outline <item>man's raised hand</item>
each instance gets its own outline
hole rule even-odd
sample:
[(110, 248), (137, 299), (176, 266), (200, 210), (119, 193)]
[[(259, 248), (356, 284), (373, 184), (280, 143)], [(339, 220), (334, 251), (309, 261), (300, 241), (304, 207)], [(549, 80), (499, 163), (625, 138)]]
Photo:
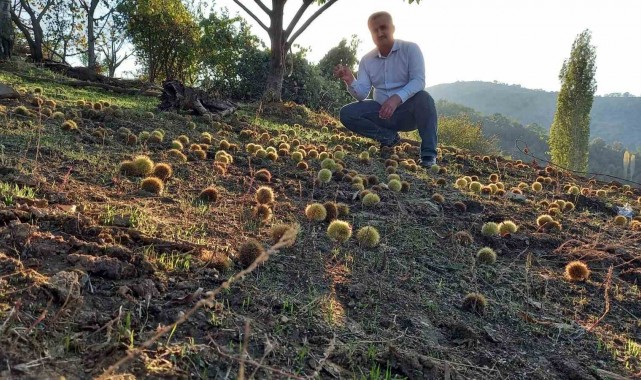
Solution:
[(339, 64), (334, 67), (333, 73), (334, 77), (341, 79), (347, 83), (348, 85), (352, 83), (355, 79), (354, 76), (349, 67), (342, 64)]

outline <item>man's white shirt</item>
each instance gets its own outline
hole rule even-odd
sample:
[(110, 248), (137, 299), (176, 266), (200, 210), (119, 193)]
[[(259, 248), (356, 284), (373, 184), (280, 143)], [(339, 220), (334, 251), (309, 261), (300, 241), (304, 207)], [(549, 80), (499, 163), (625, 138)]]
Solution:
[(382, 56), (377, 48), (366, 54), (360, 62), (357, 77), (348, 88), (350, 94), (360, 101), (366, 99), (372, 87), (374, 87), (373, 99), (382, 105), (392, 95), (397, 94), (403, 102), (425, 88), (425, 62), (421, 51), (416, 43), (399, 40), (395, 40), (392, 49), (387, 57)]

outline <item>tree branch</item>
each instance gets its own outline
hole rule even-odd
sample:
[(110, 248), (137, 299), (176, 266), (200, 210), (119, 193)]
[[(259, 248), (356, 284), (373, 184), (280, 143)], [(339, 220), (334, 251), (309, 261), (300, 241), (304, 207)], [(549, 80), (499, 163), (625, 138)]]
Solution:
[(20, 31), (22, 32), (30, 47), (34, 45), (34, 41), (31, 37), (31, 36), (27, 27), (18, 16), (14, 11), (12, 8), (11, 12), (11, 16), (13, 21)]
[(239, 6), (257, 22), (265, 31), (269, 32), (269, 28), (253, 13), (245, 6), (239, 1), (241, 0), (232, 0)]
[(339, 0), (328, 0), (325, 4), (314, 13), (289, 39), (287, 43), (290, 47), (296, 39), (314, 20), (321, 14)]
[(54, 5), (55, 1), (56, 0), (48, 0), (44, 7), (42, 9), (40, 13), (37, 18), (38, 21), (41, 21), (42, 18), (46, 13), (50, 7)]
[(272, 11), (259, 0), (254, 0), (264, 12), (271, 16)]
[(309, 6), (312, 4), (313, 0), (304, 0), (303, 3), (290, 23), (285, 32), (285, 39), (287, 39), (302, 16)]

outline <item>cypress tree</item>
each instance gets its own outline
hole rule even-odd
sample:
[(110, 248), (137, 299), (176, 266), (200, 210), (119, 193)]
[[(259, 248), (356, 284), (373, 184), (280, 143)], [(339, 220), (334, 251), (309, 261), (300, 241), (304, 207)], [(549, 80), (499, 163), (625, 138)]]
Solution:
[(550, 132), (549, 144), (553, 163), (557, 164), (572, 170), (583, 171), (587, 170), (588, 157), (590, 114), (596, 89), (595, 73), (596, 69), (596, 54), (595, 47), (590, 44), (592, 34), (588, 29), (577, 36), (573, 44), (570, 58), (564, 61), (559, 76), (561, 83), (561, 89), (558, 97), (556, 110)]

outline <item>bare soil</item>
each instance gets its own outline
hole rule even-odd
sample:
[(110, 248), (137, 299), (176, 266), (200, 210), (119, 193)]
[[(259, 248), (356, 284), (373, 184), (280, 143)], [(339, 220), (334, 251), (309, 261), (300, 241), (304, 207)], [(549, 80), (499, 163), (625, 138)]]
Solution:
[[(332, 118), (293, 104), (247, 105), (224, 121), (124, 107), (95, 110), (75, 104), (78, 98), (57, 96), (55, 89), (45, 87), (43, 97), (57, 101), (56, 109), (77, 120), (78, 131), (62, 131), (62, 121), (45, 116), (32, 102), (37, 84), (21, 82), (27, 94), (20, 100), (0, 100), (0, 184), (11, 187), (0, 198), (0, 378), (148, 378), (535, 379), (617, 379), (641, 376), (641, 230), (613, 223), (618, 206), (631, 205), (638, 216), (640, 190), (593, 181), (530, 163), (519, 164), (499, 157), (483, 157), (449, 146), (441, 146), (441, 175), (421, 168), (414, 172), (399, 167), (397, 173), (411, 185), (409, 191), (397, 193), (379, 185), (380, 204), (364, 208), (351, 183), (337, 178), (321, 186), (316, 179), (321, 161), (307, 157), (308, 170), (299, 169), (287, 153), (275, 160), (260, 159), (245, 151), (248, 142), (271, 146), (297, 138), (305, 149), (334, 152), (339, 144), (348, 152), (343, 161), (345, 169), (386, 182), (385, 161), (377, 151), (367, 163), (357, 157), (374, 142), (353, 138)], [(267, 261), (219, 293), (212, 304), (198, 309), (188, 320), (143, 349), (142, 343), (172, 323), (242, 268), (237, 256), (240, 244), (253, 237), (269, 248), (273, 243), (269, 229), (280, 222), (301, 227), (295, 244), (269, 256)], [(347, 220), (355, 231), (364, 226), (375, 226), (382, 237), (376, 248), (362, 247), (354, 236), (343, 244), (333, 243), (326, 234), (328, 222), (313, 223), (304, 218), (306, 205), (327, 200), (349, 204)], [(119, 162), (146, 153), (155, 162), (171, 162), (173, 173), (157, 196), (140, 190), (141, 177), (120, 174)], [(213, 135), (205, 160), (170, 161), (171, 141), (184, 134), (197, 143), (203, 131)], [(454, 186), (457, 178), (476, 175), (484, 185), (495, 172), (511, 195), (479, 194)], [(562, 226), (560, 233), (537, 227), (536, 218), (549, 210), (540, 202), (560, 200), (574, 202), (575, 208), (555, 216)], [(275, 193), (271, 219), (263, 223), (252, 216), (256, 188), (269, 185)], [(483, 223), (513, 220), (518, 226), (516, 233), (490, 237), (480, 234)], [(564, 274), (565, 265), (574, 260), (584, 261), (592, 272), (586, 281), (569, 281)], [(164, 130), (163, 142), (128, 144), (121, 127), (138, 136), (142, 131)], [(464, 309), (463, 298), (472, 291), (485, 295), (488, 304), (481, 313)], [(214, 158), (222, 139), (232, 144), (233, 163), (215, 165)], [(485, 246), (495, 249), (498, 259), (493, 265), (478, 264), (475, 252)], [(213, 184), (220, 191), (215, 203), (198, 202), (200, 191)], [(414, 158), (415, 148), (407, 144), (396, 150), (400, 160)], [(136, 348), (138, 354), (111, 373), (105, 370)], [(551, 178), (539, 193), (528, 186), (540, 176)], [(521, 201), (510, 192), (522, 181), (528, 185)], [(271, 172), (270, 182), (258, 180), (254, 174), (263, 167)], [(565, 185), (577, 185), (586, 195), (568, 195)], [(472, 242), (459, 242), (456, 232), (468, 231)], [(32, 116), (21, 116), (14, 110), (24, 104)], [(444, 195), (443, 204), (431, 199), (435, 192)], [(464, 213), (455, 206), (456, 201), (467, 205)], [(607, 189), (607, 196), (596, 196), (597, 189)], [(114, 105), (122, 100), (105, 93)]]

